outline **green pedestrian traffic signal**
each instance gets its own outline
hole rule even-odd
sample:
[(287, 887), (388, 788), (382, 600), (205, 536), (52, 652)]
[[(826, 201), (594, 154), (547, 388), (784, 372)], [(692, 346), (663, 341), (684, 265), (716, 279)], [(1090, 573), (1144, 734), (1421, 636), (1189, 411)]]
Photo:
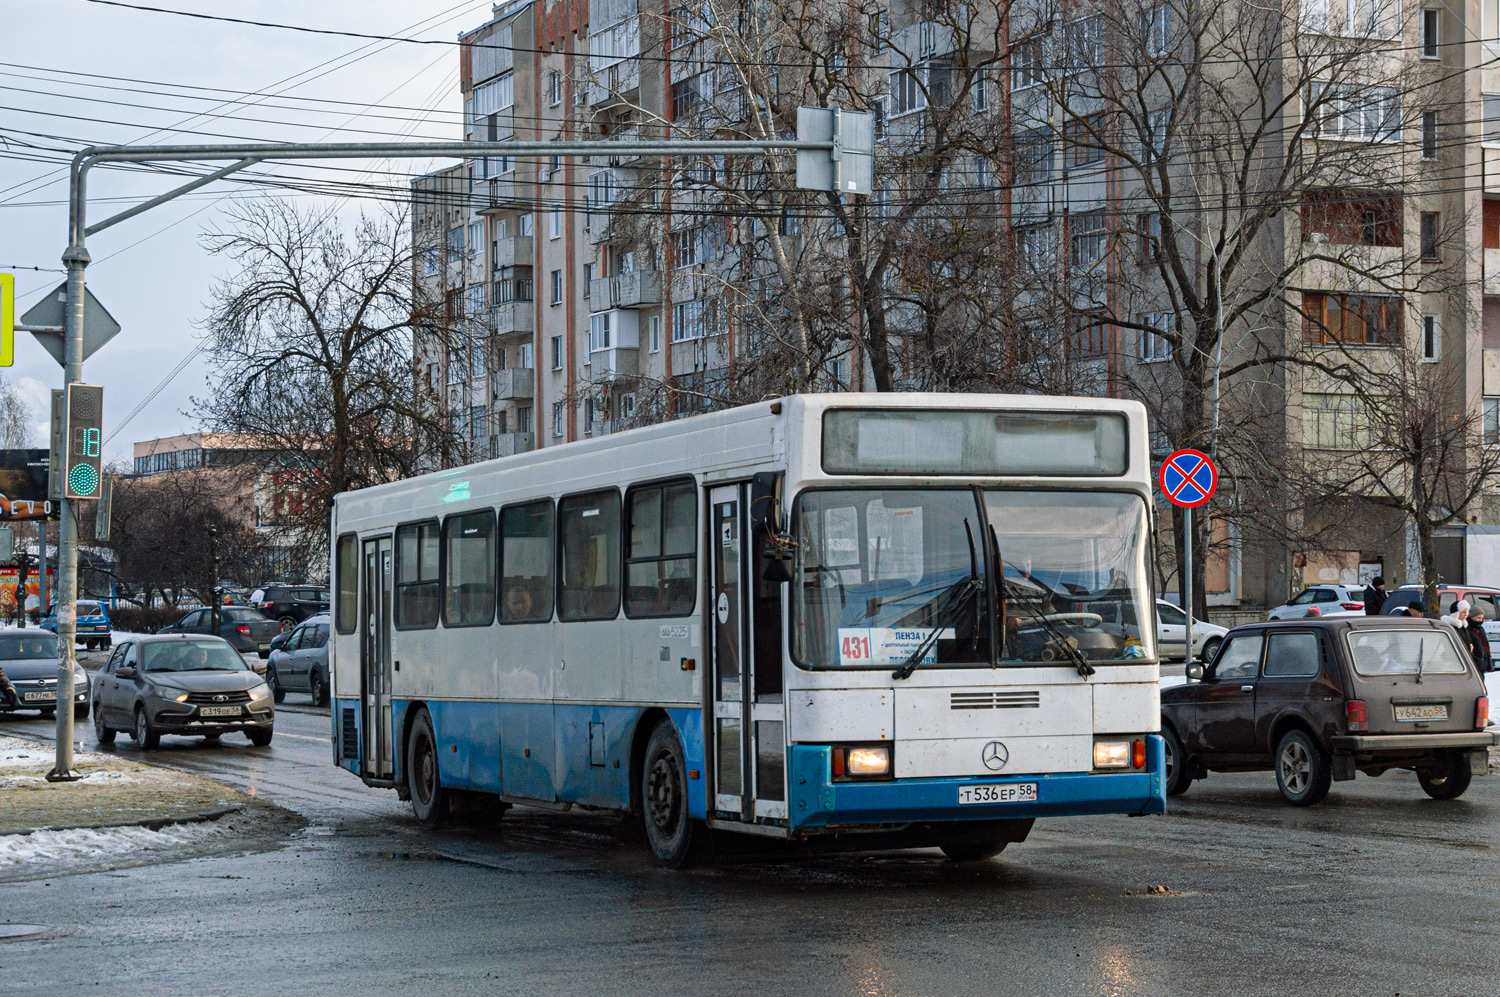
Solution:
[(64, 496), (68, 499), (93, 499), (99, 496), (102, 474), (102, 386), (73, 383), (67, 386), (66, 423), (64, 459)]

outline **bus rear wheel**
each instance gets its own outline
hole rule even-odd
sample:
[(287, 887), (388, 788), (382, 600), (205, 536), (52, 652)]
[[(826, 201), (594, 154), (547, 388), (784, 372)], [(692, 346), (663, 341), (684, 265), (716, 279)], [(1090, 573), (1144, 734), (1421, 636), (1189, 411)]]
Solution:
[(438, 756), (435, 735), (430, 717), (426, 709), (421, 709), (414, 720), (407, 745), (407, 781), (414, 813), (418, 820), (429, 825), (440, 824), (448, 815), (448, 795), (441, 783), (437, 760)]
[(973, 824), (958, 825), (945, 830), (939, 842), (939, 848), (952, 862), (973, 862), (988, 859), (1002, 852), (1011, 841), (1015, 840), (1015, 835), (1009, 821), (986, 821)]
[(692, 863), (697, 857), (706, 829), (688, 814), (686, 767), (681, 743), (671, 723), (665, 720), (658, 723), (649, 737), (641, 773), (641, 797), (645, 835), (656, 862), (670, 868), (682, 868)]

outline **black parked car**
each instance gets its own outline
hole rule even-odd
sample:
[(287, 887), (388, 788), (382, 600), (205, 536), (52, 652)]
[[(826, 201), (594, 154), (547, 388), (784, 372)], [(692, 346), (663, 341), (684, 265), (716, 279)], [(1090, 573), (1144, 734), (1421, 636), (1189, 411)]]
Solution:
[(300, 585), (272, 584), (255, 590), (250, 597), (250, 605), (281, 624), (284, 631), (316, 614), (329, 612), (331, 595), (326, 587)]
[(1438, 621), (1378, 616), (1353, 616), (1241, 626), (1230, 631), (1212, 665), (1189, 664), (1188, 684), (1162, 690), (1162, 731), (1166, 745), (1167, 792), (1176, 796), (1210, 771), (1274, 770), (1281, 793), (1293, 805), (1309, 805), (1324, 798), (1333, 780), (1351, 781), (1359, 771), (1375, 777), (1391, 769), (1414, 769), (1424, 792), (1436, 799), (1455, 799), (1467, 789), (1474, 774), (1488, 775), (1488, 750), (1498, 737), (1489, 730), (1486, 686), (1452, 627)]
[[(228, 606), (221, 608), (219, 634), (241, 653), (257, 652), (262, 659), (270, 655), (272, 638), (280, 631), (280, 625), (257, 610), (245, 607)], [(209, 634), (211, 625), (211, 609), (203, 608), (189, 612), (175, 623), (161, 629), (159, 633)]]

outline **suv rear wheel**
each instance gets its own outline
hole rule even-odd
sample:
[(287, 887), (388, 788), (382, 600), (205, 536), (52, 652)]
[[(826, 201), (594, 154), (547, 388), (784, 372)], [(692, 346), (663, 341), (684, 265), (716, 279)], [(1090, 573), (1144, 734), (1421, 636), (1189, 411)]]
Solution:
[(1448, 751), (1434, 755), (1428, 767), (1417, 770), (1419, 782), (1429, 797), (1440, 800), (1450, 800), (1461, 796), (1469, 787), (1472, 777), (1472, 773), (1466, 751)]
[(1309, 734), (1299, 729), (1293, 729), (1283, 735), (1276, 749), (1276, 773), (1278, 786), (1284, 798), (1293, 805), (1304, 806), (1315, 804), (1325, 797), (1331, 785), (1331, 759)]
[(1180, 738), (1170, 726), (1163, 724), (1162, 733), (1164, 742), (1166, 793), (1171, 796), (1177, 796), (1185, 793), (1193, 781)]

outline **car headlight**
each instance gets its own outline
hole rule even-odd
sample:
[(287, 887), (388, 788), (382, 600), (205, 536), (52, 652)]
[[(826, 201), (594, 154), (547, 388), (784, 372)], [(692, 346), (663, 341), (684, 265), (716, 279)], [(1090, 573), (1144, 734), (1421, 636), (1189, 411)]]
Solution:
[(891, 771), (891, 759), (889, 746), (841, 746), (833, 748), (832, 757), (832, 775), (836, 778), (876, 778), (889, 776)]
[(254, 702), (265, 698), (271, 694), (271, 690), (267, 684), (263, 682), (249, 689), (249, 695)]
[(188, 699), (190, 694), (187, 692), (180, 692), (176, 689), (160, 687), (156, 687), (155, 691), (158, 697), (164, 700), (180, 703), (185, 703)]

